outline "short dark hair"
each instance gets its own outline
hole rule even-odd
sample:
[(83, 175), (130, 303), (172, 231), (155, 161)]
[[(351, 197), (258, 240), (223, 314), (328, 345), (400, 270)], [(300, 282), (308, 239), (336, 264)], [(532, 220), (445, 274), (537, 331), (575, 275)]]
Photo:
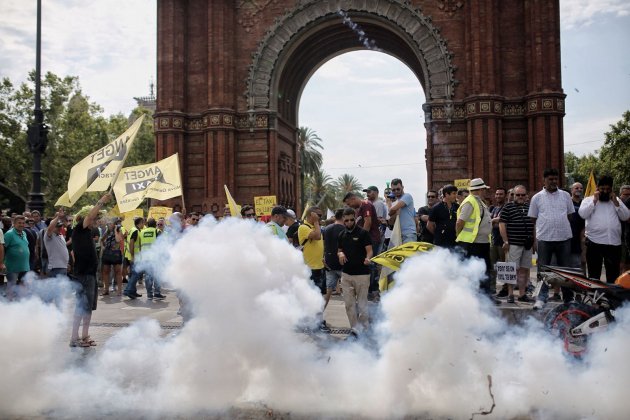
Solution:
[(157, 225), (156, 220), (153, 218), (149, 218), (147, 221), (147, 226), (153, 228), (155, 228)]
[(446, 184), (442, 189), (442, 194), (445, 195), (453, 193), (458, 191), (457, 187), (451, 184)]
[(344, 202), (349, 199), (356, 197), (358, 197), (358, 195), (356, 193), (352, 192), (348, 192), (344, 197), (342, 201)]
[(608, 175), (602, 175), (599, 179), (597, 183), (598, 186), (608, 186), (612, 187), (613, 185), (613, 180), (612, 176)]
[(305, 212), (304, 217), (307, 217), (312, 213), (318, 210), (322, 211), (321, 210), (319, 207), (315, 206), (312, 206), (308, 208), (307, 209)]
[(240, 211), (242, 217), (243, 216), (244, 216), (246, 211), (252, 210), (254, 209), (253, 206), (247, 204), (242, 207)]
[(546, 178), (550, 176), (559, 176), (559, 172), (558, 169), (554, 168), (546, 168), (543, 172), (543, 178)]
[(341, 220), (343, 217), (344, 210), (342, 207), (341, 209), (337, 209), (334, 216), (336, 220)]
[(437, 194), (438, 193), (434, 190), (428, 190), (427, 192), (427, 196), (431, 193), (435, 194), (436, 196)]
[(138, 217), (134, 218), (134, 224), (136, 227), (141, 224), (144, 220), (144, 218), (142, 217)]
[(355, 210), (349, 207), (346, 207), (343, 211), (343, 216), (346, 216), (351, 215), (355, 216), (356, 214)]
[(392, 180), (390, 184), (393, 185), (402, 185), (402, 180), (399, 178), (396, 178), (392, 179)]
[(507, 195), (507, 192), (506, 188), (502, 187), (497, 187), (495, 190), (495, 192), (501, 190)]
[(459, 196), (463, 195), (464, 192), (469, 193), (469, 190), (465, 188), (463, 189), (461, 189), (457, 191), (457, 195)]

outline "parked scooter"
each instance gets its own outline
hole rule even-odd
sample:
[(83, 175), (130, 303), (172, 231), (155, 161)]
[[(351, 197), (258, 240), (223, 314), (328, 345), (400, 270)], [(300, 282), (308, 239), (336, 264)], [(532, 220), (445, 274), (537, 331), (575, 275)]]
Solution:
[(551, 286), (560, 286), (573, 292), (573, 297), (571, 301), (560, 305), (551, 310), (545, 318), (544, 324), (549, 331), (563, 340), (565, 351), (579, 358), (587, 349), (588, 336), (592, 334), (606, 329), (608, 325), (614, 321), (614, 311), (630, 300), (630, 271), (623, 273), (611, 284), (588, 278), (579, 270), (564, 267), (546, 266), (540, 266), (539, 279), (546, 282)]

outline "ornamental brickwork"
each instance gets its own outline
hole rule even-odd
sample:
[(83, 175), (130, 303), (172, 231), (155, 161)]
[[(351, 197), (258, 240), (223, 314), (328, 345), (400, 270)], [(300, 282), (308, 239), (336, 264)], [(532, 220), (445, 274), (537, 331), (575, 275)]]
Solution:
[(272, 0), (188, 0), (161, 0), (158, 5), (158, 90), (155, 120), (157, 159), (179, 152), (184, 176), (184, 188), (188, 210), (221, 213), (226, 200), (222, 189), (225, 183), (239, 203), (251, 203), (256, 195), (277, 195), (280, 203), (300, 210), (300, 167), (297, 143), (297, 109), (302, 90), (314, 69), (340, 52), (366, 48), (352, 28), (343, 23), (341, 12), (361, 27), (378, 48), (400, 59), (414, 72), (423, 87), (426, 98), (424, 109), (427, 141), (426, 158), (429, 187), (437, 188), (456, 179), (481, 177), (491, 186), (522, 184), (533, 190), (539, 188), (544, 167), (563, 167), (563, 120), (565, 106), (560, 71), (559, 0)]

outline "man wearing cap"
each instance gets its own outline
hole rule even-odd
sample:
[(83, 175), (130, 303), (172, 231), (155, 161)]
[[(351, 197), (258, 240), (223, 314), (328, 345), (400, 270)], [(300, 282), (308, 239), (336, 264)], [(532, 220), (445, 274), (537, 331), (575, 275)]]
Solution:
[[(570, 194), (558, 188), (559, 172), (556, 168), (548, 168), (543, 171), (544, 188), (534, 195), (530, 202), (528, 216), (533, 219), (536, 227), (535, 242), (534, 246), (537, 253), (537, 267), (550, 264), (553, 256), (555, 255), (557, 265), (565, 267), (570, 265), (571, 242), (572, 234), (569, 217), (575, 210)], [(548, 284), (543, 282), (533, 309), (537, 310), (542, 308), (547, 300), (549, 291)], [(568, 300), (573, 296), (569, 293), (563, 293), (564, 300)]]
[(46, 271), (47, 271), (49, 277), (55, 277), (61, 275), (66, 277), (69, 258), (69, 254), (65, 239), (61, 233), (61, 229), (64, 224), (62, 220), (66, 217), (62, 208), (56, 214), (49, 224), (43, 238), (43, 242), (48, 255)]
[(280, 238), (280, 239), (287, 240), (287, 237), (282, 227), (285, 223), (287, 214), (287, 209), (283, 206), (276, 206), (272, 209), (270, 221), (265, 225), (270, 228), (274, 235)]
[(607, 283), (613, 283), (620, 274), (621, 250), (622, 252), (621, 224), (630, 218), (630, 211), (616, 195), (613, 189), (613, 180), (611, 176), (604, 175), (598, 180), (597, 189), (593, 195), (584, 199), (579, 207), (579, 214), (586, 222), (585, 232), (586, 238), (586, 255), (588, 274), (589, 278), (600, 279), (602, 270), (602, 263), (605, 265)]
[(404, 187), (401, 179), (396, 178), (391, 181), (391, 189), (396, 198), (396, 203), (390, 208), (389, 213), (390, 216), (398, 216), (400, 219), (400, 225), (402, 237), (402, 243), (414, 242), (417, 241), (417, 231), (415, 218), (416, 214), (412, 196), (409, 194), (404, 192)]
[(482, 198), (484, 192), (489, 188), (481, 178), (475, 178), (470, 181), (468, 190), (471, 192), (462, 202), (457, 212), (456, 231), (457, 236), (456, 240), (458, 244), (464, 251), (467, 258), (476, 257), (484, 260), (486, 267), (485, 277), (480, 283), (480, 290), (487, 294), (496, 305), (502, 302), (493, 297), (494, 292), (491, 288), (491, 284), (490, 277), (491, 273), (490, 250), (490, 236), (492, 229), (491, 214)]
[(287, 209), (287, 214), (285, 224), (286, 228), (287, 227), (286, 231), (286, 235), (289, 241), (293, 246), (297, 248), (299, 247), (298, 230), (300, 223), (297, 219), (295, 212), (291, 209)]

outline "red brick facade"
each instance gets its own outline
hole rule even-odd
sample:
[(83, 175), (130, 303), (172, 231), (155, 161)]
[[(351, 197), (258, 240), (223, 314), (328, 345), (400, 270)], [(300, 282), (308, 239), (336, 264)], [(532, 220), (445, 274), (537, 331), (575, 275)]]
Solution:
[(363, 48), (356, 33), (342, 21), (341, 9), (369, 35), (380, 49), (397, 57), (410, 67), (422, 84), (427, 100), (424, 106), (427, 137), (426, 160), (430, 187), (437, 188), (454, 179), (480, 177), (493, 186), (521, 183), (534, 190), (539, 188), (544, 167), (562, 168), (564, 97), (561, 85), (559, 15), (559, 0), (187, 0), (162, 0), (158, 2), (158, 92), (155, 118), (157, 159), (180, 152), (187, 209), (219, 214), (226, 201), (222, 185), (226, 184), (239, 203), (252, 203), (255, 195), (277, 195), (281, 204), (299, 208), (299, 154), (296, 143), (297, 109), (306, 80), (319, 65), (340, 52)]

